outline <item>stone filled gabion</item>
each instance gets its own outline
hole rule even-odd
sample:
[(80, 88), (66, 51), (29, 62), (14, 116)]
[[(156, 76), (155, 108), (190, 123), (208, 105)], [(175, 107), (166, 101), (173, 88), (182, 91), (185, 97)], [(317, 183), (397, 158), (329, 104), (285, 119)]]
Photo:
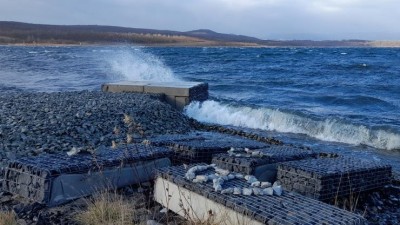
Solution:
[(288, 162), (282, 163), (278, 166), (277, 178), (285, 189), (297, 192), (316, 199), (323, 200), (327, 200), (358, 193), (364, 191), (380, 188), (390, 183), (391, 179), (391, 166), (377, 162), (373, 160), (364, 160), (348, 157), (338, 157), (336, 158), (321, 158)]
[[(361, 225), (366, 224), (366, 220), (361, 216), (336, 207), (304, 196), (295, 193), (285, 192), (280, 195), (271, 194), (257, 195), (252, 194), (250, 195), (244, 194), (243, 189), (249, 190), (248, 183), (245, 179), (229, 179), (224, 181), (223, 185), (225, 190), (228, 190), (229, 188), (236, 189), (240, 188), (242, 191), (236, 192), (227, 192), (215, 191), (214, 182), (195, 182), (188, 180), (185, 176), (188, 170), (185, 169), (184, 166), (173, 166), (159, 169), (157, 176), (195, 193), (196, 193), (237, 212), (245, 215), (264, 224), (282, 225), (309, 224), (338, 224)], [(165, 195), (169, 194), (168, 185), (166, 185)], [(206, 166), (204, 163), (199, 165)]]
[(200, 163), (198, 162), (210, 163), (213, 155), (219, 153), (225, 152), (232, 147), (237, 148), (263, 148), (269, 146), (267, 144), (249, 139), (215, 132), (203, 132), (197, 131), (182, 135), (164, 135), (150, 139), (150, 144), (158, 146), (169, 146), (174, 150), (176, 155), (173, 159), (174, 162), (179, 163)]
[[(18, 159), (9, 161), (3, 172), (2, 189), (6, 191), (40, 203), (48, 204), (52, 201), (55, 201), (54, 195), (57, 195), (57, 201), (65, 202), (65, 197), (71, 200), (75, 198), (82, 197), (83, 193), (74, 191), (71, 192), (70, 184), (74, 184), (74, 189), (79, 190), (83, 188), (87, 190), (94, 189), (94, 187), (88, 186), (83, 187), (73, 183), (75, 179), (71, 179), (65, 183), (65, 190), (63, 189), (64, 196), (58, 196), (59, 190), (53, 190), (56, 185), (58, 178), (63, 175), (67, 175), (78, 176), (85, 173), (85, 179), (79, 181), (84, 184), (87, 180), (96, 179), (100, 185), (107, 179), (102, 180), (95, 174), (92, 178), (91, 175), (97, 172), (105, 172), (108, 170), (121, 169), (113, 174), (114, 178), (107, 180), (110, 184), (105, 186), (109, 187), (107, 188), (116, 186), (120, 179), (125, 177), (119, 177), (122, 169), (130, 166), (132, 171), (137, 163), (154, 162), (154, 160), (171, 157), (172, 151), (167, 148), (150, 146), (141, 144), (130, 144), (128, 145), (122, 145), (115, 149), (107, 148), (92, 154), (86, 153), (69, 156), (65, 153), (49, 154), (44, 154), (33, 157), (22, 157)], [(155, 171), (145, 171), (151, 178)], [(136, 177), (138, 179), (140, 171), (135, 171)], [(157, 167), (155, 162), (153, 167)], [(95, 191), (101, 191), (100, 188)]]
[(80, 92), (43, 93), (1, 93), (0, 98), (0, 156), (3, 161), (25, 155), (35, 155), (45, 152), (51, 153), (69, 150), (74, 147), (95, 148), (102, 146), (111, 146), (113, 140), (117, 143), (126, 141), (129, 128), (124, 122), (125, 114), (133, 121), (131, 131), (136, 132), (133, 136), (174, 133), (185, 133), (191, 129), (188, 118), (178, 111), (160, 100), (162, 96), (128, 93), (105, 93), (97, 91), (82, 91)]
[(212, 163), (216, 164), (219, 167), (232, 171), (247, 174), (253, 174), (257, 167), (270, 164), (275, 164), (281, 162), (297, 160), (315, 157), (318, 155), (315, 151), (289, 146), (276, 146), (272, 145), (267, 148), (257, 149), (232, 149), (225, 153), (217, 154), (213, 156)]

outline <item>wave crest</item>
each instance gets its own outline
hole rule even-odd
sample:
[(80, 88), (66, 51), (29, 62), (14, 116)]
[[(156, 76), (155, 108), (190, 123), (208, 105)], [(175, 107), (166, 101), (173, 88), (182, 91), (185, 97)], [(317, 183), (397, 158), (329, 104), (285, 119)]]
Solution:
[(139, 48), (122, 50), (113, 53), (108, 56), (107, 60), (114, 74), (114, 78), (133, 81), (180, 81), (174, 74), (172, 70), (167, 66), (164, 63), (161, 59), (154, 55), (150, 53), (145, 52)]
[(400, 134), (381, 129), (373, 129), (363, 125), (347, 124), (340, 120), (330, 118), (323, 120), (318, 120), (301, 115), (281, 111), (276, 109), (243, 107), (237, 107), (220, 103), (212, 100), (209, 100), (201, 103), (195, 101), (185, 108), (185, 113), (189, 116), (202, 122), (215, 123), (223, 125), (230, 125), (281, 132), (304, 134), (321, 140), (339, 142), (356, 145), (366, 145), (381, 149), (393, 150), (394, 149), (400, 149)]

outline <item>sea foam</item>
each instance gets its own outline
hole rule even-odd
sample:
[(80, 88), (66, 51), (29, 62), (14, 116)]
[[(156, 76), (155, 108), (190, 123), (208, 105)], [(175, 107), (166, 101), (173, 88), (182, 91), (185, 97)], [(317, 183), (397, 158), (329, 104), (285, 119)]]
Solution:
[(309, 117), (279, 110), (280, 109), (260, 108), (255, 108), (244, 106), (234, 106), (210, 100), (200, 103), (195, 101), (185, 108), (185, 113), (189, 116), (202, 122), (213, 123), (224, 125), (231, 125), (257, 129), (290, 133), (304, 134), (321, 140), (328, 141), (339, 142), (356, 145), (366, 145), (381, 149), (393, 150), (394, 149), (400, 149), (400, 134), (391, 131), (380, 129), (375, 129), (362, 125), (345, 123), (344, 121), (332, 118), (328, 118), (323, 120), (319, 120)]
[(109, 54), (106, 59), (111, 67), (114, 79), (119, 80), (144, 81), (180, 81), (179, 77), (176, 77), (172, 70), (167, 66), (164, 63), (160, 58), (139, 48), (133, 49), (122, 49)]

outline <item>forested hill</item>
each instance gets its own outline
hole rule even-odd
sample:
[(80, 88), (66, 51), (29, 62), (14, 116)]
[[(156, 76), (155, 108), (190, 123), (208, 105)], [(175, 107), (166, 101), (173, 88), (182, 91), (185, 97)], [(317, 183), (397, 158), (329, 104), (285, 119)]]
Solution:
[[(361, 40), (329, 41), (296, 40), (290, 41), (263, 40), (252, 37), (241, 35), (219, 33), (205, 29), (196, 30), (184, 32), (165, 30), (159, 30), (139, 28), (132, 28), (112, 26), (88, 25), (53, 25), (35, 24), (5, 21), (0, 21), (0, 44), (130, 44), (147, 45), (170, 46), (279, 46), (293, 46), (297, 47), (306, 46), (326, 47), (349, 46), (377, 46), (382, 47), (388, 44), (387, 42), (372, 42)], [(398, 42), (390, 42), (391, 46), (400, 46)]]

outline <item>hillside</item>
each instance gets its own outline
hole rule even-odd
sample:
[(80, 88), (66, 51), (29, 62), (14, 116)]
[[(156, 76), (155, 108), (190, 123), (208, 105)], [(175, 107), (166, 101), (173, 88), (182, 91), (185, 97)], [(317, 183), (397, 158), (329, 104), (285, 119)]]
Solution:
[(153, 45), (162, 46), (247, 46), (294, 47), (400, 47), (400, 42), (393, 41), (389, 42), (382, 41), (374, 42), (359, 40), (329, 41), (296, 40), (288, 41), (263, 40), (252, 37), (241, 35), (219, 33), (205, 29), (196, 30), (184, 32), (165, 30), (159, 30), (139, 28), (134, 28), (111, 26), (87, 25), (52, 25), (21, 23), (20, 22), (0, 21), (0, 44), (93, 44), (135, 44), (153, 46)]
[(231, 45), (257, 45), (261, 40), (255, 38), (239, 35), (223, 34), (208, 30), (197, 30), (185, 32), (181, 32), (165, 30), (159, 30), (136, 28), (132, 28), (109, 26), (87, 25), (52, 25), (32, 24), (16, 22), (0, 22), (0, 43), (5, 44), (38, 44), (42, 43), (53, 44), (81, 44), (128, 43), (148, 45)]

